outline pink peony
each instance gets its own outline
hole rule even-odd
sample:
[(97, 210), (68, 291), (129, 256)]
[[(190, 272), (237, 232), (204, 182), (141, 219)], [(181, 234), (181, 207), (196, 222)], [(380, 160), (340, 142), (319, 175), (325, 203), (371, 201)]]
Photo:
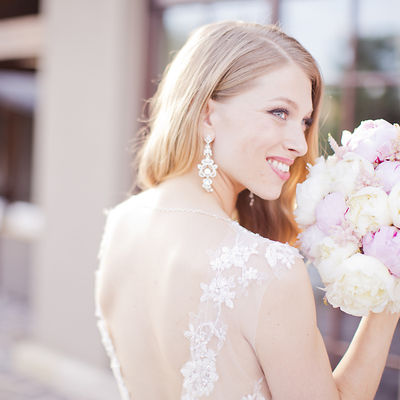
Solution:
[(393, 187), (400, 179), (400, 162), (396, 161), (385, 161), (378, 166), (375, 171), (375, 175), (379, 178), (385, 192), (388, 194), (390, 193)]
[(317, 204), (315, 212), (316, 218), (316, 223), (319, 229), (321, 229), (326, 235), (330, 235), (333, 226), (341, 225), (345, 214), (348, 208), (346, 204), (345, 197), (343, 193), (339, 192), (335, 192), (328, 195)]
[(393, 139), (397, 138), (397, 131), (396, 127), (381, 118), (380, 120), (368, 120), (361, 123), (359, 127), (355, 129), (354, 133), (350, 137), (346, 136), (345, 144), (347, 145), (350, 151), (352, 151), (365, 158), (372, 163), (384, 161), (391, 153), (393, 149)]
[(397, 277), (400, 277), (400, 235), (398, 235), (399, 230), (393, 226), (382, 226), (378, 232), (368, 232), (362, 240), (364, 254), (375, 257), (385, 265), (389, 269), (391, 273)]

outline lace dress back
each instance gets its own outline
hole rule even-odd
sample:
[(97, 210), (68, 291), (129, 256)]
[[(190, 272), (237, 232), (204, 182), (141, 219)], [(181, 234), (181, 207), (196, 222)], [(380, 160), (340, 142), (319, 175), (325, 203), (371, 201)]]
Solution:
[[(181, 348), (186, 359), (172, 374), (176, 373), (171, 379), (171, 386), (175, 380), (181, 386), (181, 400), (197, 400), (206, 397), (210, 399), (265, 400), (272, 398), (257, 357), (255, 340), (258, 317), (263, 296), (272, 280), (281, 278), (293, 265), (296, 257), (300, 257), (298, 251), (288, 245), (268, 240), (248, 231), (235, 222), (218, 221), (219, 227), (218, 232), (200, 240), (195, 248), (204, 246), (204, 257), (197, 257), (200, 261), (193, 262), (196, 266), (191, 278), (179, 280), (175, 290), (191, 294), (192, 302), (188, 296), (189, 312), (179, 317), (186, 328), (181, 331), (180, 337), (174, 340), (174, 346)], [(105, 318), (100, 307), (100, 302), (102, 287), (107, 286), (103, 273), (107, 269), (119, 267), (106, 261), (101, 263), (97, 275), (97, 284), (96, 297), (98, 324), (104, 345), (111, 361), (111, 367), (118, 383), (123, 400), (132, 400), (139, 397), (132, 393), (135, 386), (125, 376), (125, 367), (120, 356), (125, 360), (123, 342), (116, 340), (114, 348), (113, 338), (118, 338), (117, 325), (113, 325), (114, 317)], [(101, 257), (110, 245), (111, 249), (116, 228), (124, 213), (120, 206), (109, 215), (101, 248)], [(206, 220), (212, 217), (204, 215), (194, 215), (189, 219), (195, 223), (198, 219)], [(173, 261), (174, 265), (180, 259), (178, 255)], [(166, 394), (163, 398), (175, 398)], [(185, 265), (186, 270), (190, 270), (191, 266)], [(138, 353), (130, 357), (141, 357)], [(132, 337), (132, 342), (139, 339)], [(130, 370), (127, 362), (126, 371)]]

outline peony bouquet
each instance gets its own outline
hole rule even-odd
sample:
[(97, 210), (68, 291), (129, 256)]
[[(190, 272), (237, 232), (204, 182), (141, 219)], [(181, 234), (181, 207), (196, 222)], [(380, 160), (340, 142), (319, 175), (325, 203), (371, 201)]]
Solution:
[(397, 124), (393, 125), (383, 120), (365, 121), (352, 133), (344, 130), (340, 147), (332, 138), (328, 139), (335, 154), (325, 159), (319, 156), (314, 166), (309, 165), (309, 174), (304, 182), (297, 186), (297, 207), (295, 211), (296, 221), (304, 230), (299, 236), (302, 251), (317, 268), (325, 287), (327, 301), (335, 307), (340, 307), (344, 312), (358, 316), (368, 315), (369, 311), (378, 312), (385, 310), (392, 313), (400, 311), (400, 128)]

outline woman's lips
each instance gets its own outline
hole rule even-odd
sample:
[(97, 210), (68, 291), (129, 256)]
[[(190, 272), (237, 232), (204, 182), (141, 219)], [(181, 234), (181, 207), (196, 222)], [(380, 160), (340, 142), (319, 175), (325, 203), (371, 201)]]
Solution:
[(283, 180), (287, 181), (290, 177), (289, 167), (294, 161), (289, 159), (278, 157), (274, 157), (272, 158), (267, 158), (267, 161), (273, 171)]

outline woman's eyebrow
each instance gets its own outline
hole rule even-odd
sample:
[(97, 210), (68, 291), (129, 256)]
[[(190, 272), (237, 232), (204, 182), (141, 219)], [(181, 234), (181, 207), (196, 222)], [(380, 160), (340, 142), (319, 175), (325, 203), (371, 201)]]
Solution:
[(299, 108), (298, 104), (297, 103), (293, 101), (288, 98), (284, 97), (277, 97), (273, 99), (272, 100), (272, 101), (279, 100), (279, 101), (283, 101), (291, 105), (294, 109), (298, 110)]

